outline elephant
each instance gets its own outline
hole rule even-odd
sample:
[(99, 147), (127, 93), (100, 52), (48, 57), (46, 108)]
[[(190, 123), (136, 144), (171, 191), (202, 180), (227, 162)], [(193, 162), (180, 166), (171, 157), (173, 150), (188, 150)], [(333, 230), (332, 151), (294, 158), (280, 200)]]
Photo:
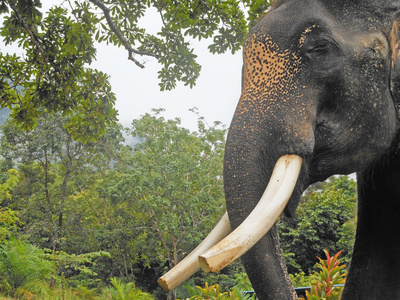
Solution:
[(301, 195), (310, 184), (324, 180), (335, 174), (357, 173), (358, 206), (356, 238), (342, 299), (400, 299), (400, 132), (399, 128), (400, 94), (400, 0), (275, 0), (266, 15), (249, 31), (243, 48), (242, 91), (227, 136), (223, 173), (227, 213), (210, 235), (193, 253), (177, 272), (189, 269), (194, 272), (200, 264), (206, 271), (216, 271), (242, 255), (242, 262), (259, 299), (266, 300), (298, 299), (291, 284), (279, 245), (279, 238), (274, 224), (282, 212), (289, 217), (295, 213)]

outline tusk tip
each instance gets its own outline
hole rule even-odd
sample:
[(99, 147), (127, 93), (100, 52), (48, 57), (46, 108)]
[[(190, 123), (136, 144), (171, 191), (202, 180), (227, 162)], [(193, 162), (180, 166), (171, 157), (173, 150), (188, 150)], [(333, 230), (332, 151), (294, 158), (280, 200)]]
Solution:
[[(199, 264), (200, 266), (203, 270), (204, 271), (208, 273), (213, 272), (211, 267), (209, 264), (208, 265), (207, 258), (203, 256), (199, 256), (198, 261), (199, 259)], [(215, 270), (214, 272), (216, 272)]]
[(157, 280), (158, 283), (161, 288), (166, 291), (170, 291), (174, 289), (196, 272), (199, 270), (199, 265), (198, 256), (208, 250), (214, 245), (220, 241), (225, 237), (231, 232), (229, 220), (227, 213), (226, 212), (219, 222), (211, 232), (196, 249), (192, 251), (189, 255)]
[(234, 255), (232, 255), (232, 252), (235, 252), (235, 249), (229, 249), (221, 253), (219, 252), (215, 252), (215, 250), (211, 249), (211, 250), (202, 255), (200, 255), (198, 259), (200, 267), (206, 272), (209, 273), (214, 273), (219, 271), (225, 267), (229, 264), (235, 259)]
[(160, 277), (157, 281), (159, 285), (163, 290), (168, 291), (172, 290), (169, 286), (167, 281), (164, 277), (166, 276), (161, 276), (163, 277)]

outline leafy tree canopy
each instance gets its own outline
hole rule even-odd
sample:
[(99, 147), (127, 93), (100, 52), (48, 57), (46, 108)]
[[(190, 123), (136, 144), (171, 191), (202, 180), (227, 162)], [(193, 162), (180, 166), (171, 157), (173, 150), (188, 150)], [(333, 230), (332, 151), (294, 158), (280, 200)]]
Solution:
[(70, 116), (70, 121), (65, 125), (74, 139), (94, 139), (105, 133), (105, 125), (116, 121), (116, 112), (114, 108), (115, 96), (111, 91), (111, 87), (106, 74), (87, 67), (95, 57), (96, 50), (92, 36), (95, 31), (94, 18), (73, 19), (63, 7), (52, 7), (45, 17), (39, 10), (41, 5), (39, 1), (1, 1), (0, 11), (5, 13), (3, 26), (0, 33), (6, 44), (17, 43), (24, 52), (22, 57), (15, 54), (0, 52), (0, 108), (8, 107), (11, 111), (11, 116), (22, 129), (31, 129), (37, 125), (38, 120), (48, 112), (58, 111)]
[[(46, 12), (42, 11), (42, 0), (0, 0), (0, 12), (4, 20), (0, 35), (6, 44), (17, 44), (24, 52), (22, 56), (0, 52), (0, 108), (7, 107), (11, 109), (11, 116), (22, 128), (31, 129), (36, 125), (38, 119), (44, 112), (59, 111), (72, 116), (70, 121), (66, 126), (75, 139), (90, 139), (104, 133), (104, 126), (116, 120), (115, 99), (106, 74), (88, 67), (95, 58), (96, 53), (95, 42), (103, 42), (126, 48), (128, 59), (141, 68), (144, 68), (144, 60), (149, 57), (154, 58), (162, 65), (158, 75), (161, 90), (172, 90), (179, 81), (192, 87), (199, 75), (201, 67), (196, 61), (196, 55), (190, 41), (194, 39), (210, 39), (209, 52), (214, 53), (222, 53), (229, 50), (233, 53), (241, 47), (249, 25), (269, 6), (269, 1), (231, 0), (190, 1), (152, 0), (127, 1), (95, 0), (61, 1)], [(160, 23), (160, 29), (156, 34), (150, 33), (143, 27), (143, 19), (148, 13), (150, 9), (157, 12), (159, 19), (154, 21)]]

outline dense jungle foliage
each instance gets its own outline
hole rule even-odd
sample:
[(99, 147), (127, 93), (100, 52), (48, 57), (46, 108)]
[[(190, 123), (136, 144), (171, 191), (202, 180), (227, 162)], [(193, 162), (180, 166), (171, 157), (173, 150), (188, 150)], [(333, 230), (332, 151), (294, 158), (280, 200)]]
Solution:
[[(216, 223), (225, 210), (222, 180), (222, 164), (226, 131), (221, 124), (207, 125), (203, 118), (198, 117), (198, 128), (195, 133), (181, 127), (179, 119), (167, 120), (161, 116), (162, 110), (156, 110), (132, 122), (131, 128), (108, 127), (105, 135), (96, 143), (74, 141), (63, 125), (67, 117), (51, 116), (41, 119), (36, 129), (31, 131), (20, 131), (8, 121), (1, 128), (0, 241), (0, 295), (28, 299), (34, 295), (41, 299), (95, 299), (138, 299), (142, 298), (118, 298), (117, 294), (141, 293), (145, 297), (163, 299), (169, 296), (156, 285), (157, 278), (177, 263), (200, 242)], [(355, 182), (344, 175), (313, 186), (304, 195), (295, 219), (282, 218), (279, 223), (282, 247), (294, 280), (303, 280), (312, 270), (318, 257), (324, 257), (323, 248), (333, 253), (343, 249), (345, 261), (351, 249), (355, 218)], [(184, 286), (171, 293), (169, 297), (186, 298), (196, 285), (203, 286), (206, 281), (211, 285), (218, 284), (224, 292), (235, 287), (241, 290), (252, 289), (240, 264), (236, 263), (211, 276), (200, 271)], [(130, 146), (125, 143), (125, 137), (132, 142)]]

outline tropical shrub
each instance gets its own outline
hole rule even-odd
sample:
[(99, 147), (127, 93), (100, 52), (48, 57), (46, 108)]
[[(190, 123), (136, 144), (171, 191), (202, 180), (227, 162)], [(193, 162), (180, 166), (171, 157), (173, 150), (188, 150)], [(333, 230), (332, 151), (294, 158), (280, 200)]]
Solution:
[(123, 300), (128, 300), (132, 299), (139, 300), (151, 300), (155, 299), (149, 294), (144, 292), (137, 288), (133, 282), (127, 283), (120, 279), (112, 276), (111, 280), (112, 287), (108, 288), (103, 291), (103, 295), (102, 299)]
[[(251, 297), (246, 295), (240, 290), (236, 288), (235, 288), (230, 291), (223, 292), (221, 288), (218, 284), (213, 285), (209, 285), (206, 281), (204, 287), (198, 286), (197, 287), (198, 290), (196, 294), (189, 298), (191, 300), (203, 300), (207, 299), (224, 300), (230, 299), (237, 300), (247, 300), (252, 299)], [(192, 293), (196, 293), (192, 290), (191, 291)]]
[(208, 282), (206, 282), (204, 286), (205, 287), (197, 286), (198, 290), (199, 288), (200, 293), (191, 297), (190, 299), (192, 300), (211, 299), (228, 299), (228, 293), (226, 292), (222, 292), (220, 286), (217, 284), (209, 286)]
[(312, 284), (310, 292), (306, 291), (307, 300), (338, 300), (343, 289), (343, 287), (334, 287), (334, 285), (341, 285), (345, 283), (345, 278), (346, 274), (342, 270), (346, 265), (340, 265), (340, 260), (338, 260), (338, 256), (340, 255), (341, 251), (332, 257), (330, 256), (328, 251), (324, 249), (327, 259), (325, 260), (318, 258), (320, 262), (317, 266), (321, 271), (319, 273), (315, 272), (313, 276), (314, 280)]

